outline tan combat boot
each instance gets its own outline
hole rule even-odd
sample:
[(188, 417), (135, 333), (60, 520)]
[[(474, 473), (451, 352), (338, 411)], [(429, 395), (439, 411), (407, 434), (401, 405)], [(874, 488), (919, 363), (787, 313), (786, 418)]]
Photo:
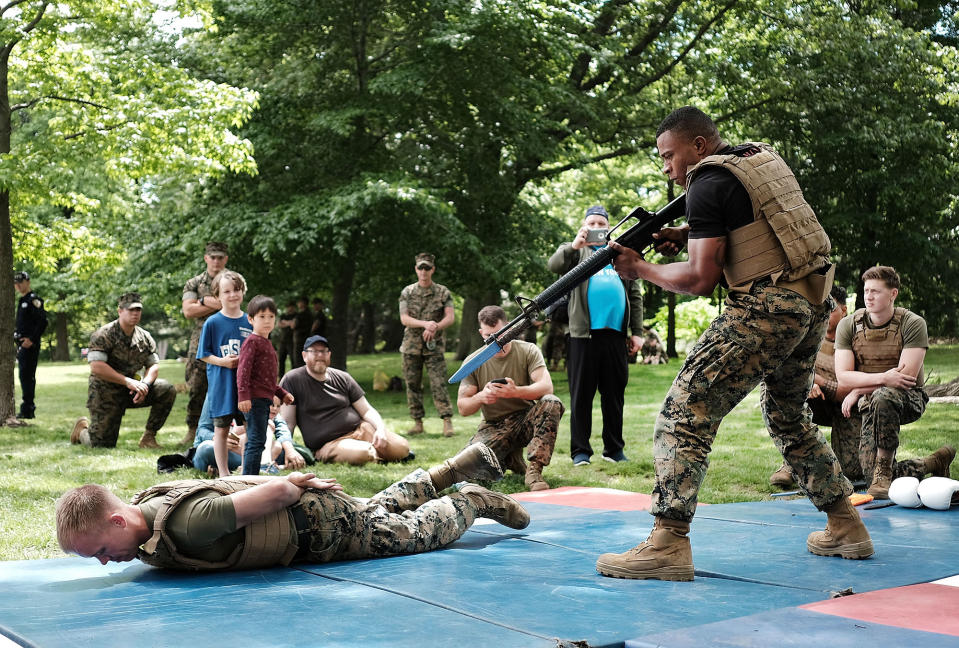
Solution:
[(525, 472), (525, 483), (529, 490), (530, 491), (537, 491), (549, 489), (549, 484), (542, 478), (542, 470), (543, 466), (540, 463), (531, 461), (528, 466)]
[(948, 445), (942, 447), (924, 459), (926, 472), (930, 473), (934, 476), (950, 478), (950, 465), (954, 459), (956, 454), (956, 449)]
[(811, 533), (807, 538), (807, 548), (811, 553), (823, 556), (840, 556), (847, 559), (860, 559), (867, 558), (875, 552), (868, 532), (860, 517), (858, 512), (847, 497), (843, 496), (833, 504), (826, 508), (827, 520), (826, 530)]
[(76, 444), (91, 445), (88, 431), (89, 425), (89, 420), (85, 417), (79, 417), (75, 423), (70, 438), (71, 444)]
[(148, 430), (146, 430), (141, 437), (138, 444), (139, 448), (157, 449), (162, 447), (156, 440), (156, 432)]
[(460, 481), (491, 480), (502, 479), (503, 473), (495, 454), (485, 445), (479, 442), (472, 444), (450, 459), (437, 466), (430, 468), (428, 472), (435, 489), (440, 492)]
[(443, 418), (443, 437), (451, 437), (454, 435), (454, 431), (452, 423), (451, 418), (447, 417), (448, 418)]
[(782, 465), (770, 476), (769, 481), (771, 485), (784, 489), (789, 488), (795, 485), (795, 480), (790, 466), (784, 461), (783, 461)]
[(610, 553), (602, 554), (595, 563), (597, 571), (606, 576), (633, 579), (651, 579), (673, 581), (692, 581), (694, 577), (694, 569), (688, 535), (690, 523), (657, 516), (653, 528), (645, 542), (621, 554)]
[(877, 456), (874, 472), (871, 484), (866, 493), (875, 499), (889, 499), (888, 494), (888, 490), (892, 481), (892, 458), (883, 459)]
[(196, 426), (193, 426), (188, 428), (187, 432), (179, 444), (183, 445), (188, 445), (192, 446), (194, 444), (196, 435)]
[(406, 432), (407, 435), (412, 436), (422, 434), (424, 433), (424, 429), (422, 419), (414, 419), (414, 423), (412, 427)]
[(529, 524), (530, 517), (527, 511), (516, 501), (504, 494), (489, 490), (474, 484), (467, 484), (460, 488), (459, 493), (467, 497), (476, 508), (478, 517), (485, 517), (496, 521), (506, 526), (517, 530), (526, 528)]

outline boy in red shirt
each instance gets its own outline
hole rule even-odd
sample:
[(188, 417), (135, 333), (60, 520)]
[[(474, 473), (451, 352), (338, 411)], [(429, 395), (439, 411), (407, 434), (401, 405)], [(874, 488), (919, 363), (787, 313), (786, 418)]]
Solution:
[(277, 309), (273, 298), (259, 294), (248, 302), (247, 313), (254, 331), (241, 345), (237, 370), (238, 408), (245, 415), (247, 436), (244, 449), (243, 474), (255, 475), (259, 473), (271, 406), (274, 394), (288, 404), (294, 403), (294, 396), (278, 385), (278, 362), (276, 353), (268, 338), (275, 325)]

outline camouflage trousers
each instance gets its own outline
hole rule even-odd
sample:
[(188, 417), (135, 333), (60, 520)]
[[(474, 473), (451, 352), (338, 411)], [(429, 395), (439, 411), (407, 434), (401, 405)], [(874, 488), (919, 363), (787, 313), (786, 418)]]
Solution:
[(185, 379), (190, 395), (186, 410), (186, 424), (191, 430), (196, 428), (201, 415), (208, 387), (207, 380), (206, 363), (196, 358), (200, 333), (200, 329), (196, 329), (193, 333), (189, 347), (187, 360), (185, 366)]
[(87, 406), (90, 413), (89, 437), (92, 446), (115, 447), (117, 442), (122, 419), (127, 409), (134, 408), (151, 407), (150, 413), (145, 426), (146, 430), (157, 432), (162, 428), (174, 404), (176, 393), (175, 386), (162, 379), (156, 379), (143, 402), (134, 404), (128, 387), (100, 380), (90, 379)]
[(411, 419), (422, 419), (425, 415), (422, 384), (424, 363), (426, 366), (434, 405), (440, 418), (448, 418), (452, 417), (453, 412), (447, 388), (447, 369), (444, 355), (438, 353), (422, 354), (402, 354), (404, 379), (406, 383), (407, 398)]
[(312, 528), (309, 551), (304, 560), (311, 562), (325, 562), (378, 557), (425, 552), (441, 548), (460, 538), (472, 524), (478, 513), (476, 506), (460, 493), (439, 497), (427, 472), (418, 469), (401, 480), (368, 499), (351, 497), (339, 491), (308, 490), (299, 500)]
[[(891, 450), (895, 451), (899, 446), (899, 426), (917, 421), (922, 416), (929, 398), (922, 389), (917, 387), (907, 390), (885, 387), (880, 387), (870, 394), (861, 398), (857, 406), (862, 417), (859, 456), (865, 478), (870, 479), (874, 471), (877, 449)], [(910, 476), (921, 479), (926, 472), (925, 463), (921, 458), (902, 461), (893, 461), (893, 477)]]
[(695, 514), (698, 494), (708, 467), (708, 455), (722, 419), (758, 385), (762, 385), (761, 404), (765, 423), (776, 445), (792, 469), (801, 488), (820, 511), (852, 492), (852, 485), (842, 473), (837, 458), (812, 420), (806, 398), (813, 383), (815, 358), (823, 338), (828, 316), (834, 304), (831, 298), (821, 305), (813, 305), (800, 295), (759, 280), (748, 293), (730, 292), (723, 311), (710, 325), (690, 353), (666, 396), (654, 430), (655, 485), (652, 496), (651, 514), (689, 522)]
[[(860, 441), (862, 422), (861, 417), (856, 413), (847, 418), (842, 414), (841, 403), (827, 401), (821, 398), (807, 400), (813, 414), (813, 423), (831, 428), (830, 439), (830, 444), (839, 462), (843, 472), (849, 480), (858, 480), (865, 479), (860, 459)], [(872, 450), (873, 461), (875, 456), (875, 446)]]
[(553, 395), (546, 395), (531, 407), (525, 410), (518, 411), (492, 422), (483, 421), (469, 443), (481, 442), (492, 450), (504, 469), (510, 465), (510, 456), (517, 449), (526, 448), (527, 460), (544, 466), (549, 465), (554, 449), (560, 420), (566, 409), (560, 399)]

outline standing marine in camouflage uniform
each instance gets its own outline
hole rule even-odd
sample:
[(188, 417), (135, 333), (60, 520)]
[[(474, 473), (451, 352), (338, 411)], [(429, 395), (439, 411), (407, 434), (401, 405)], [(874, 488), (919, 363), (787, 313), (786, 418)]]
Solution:
[(212, 295), (212, 285), (218, 274), (225, 269), (228, 258), (228, 245), (220, 242), (210, 242), (206, 245), (204, 259), (207, 267), (205, 271), (187, 281), (184, 287), (182, 301), (182, 312), (185, 318), (195, 321), (191, 335), (185, 367), (185, 378), (190, 394), (186, 416), (187, 432), (181, 443), (193, 444), (197, 425), (202, 411), (207, 389), (207, 376), (205, 362), (196, 358), (200, 335), (206, 319), (221, 308), (220, 300)]
[(873, 554), (872, 540), (848, 497), (853, 489), (828, 444), (814, 424), (805, 400), (813, 384), (814, 363), (833, 304), (829, 296), (834, 268), (828, 261), (829, 241), (785, 162), (768, 145), (752, 143), (732, 147), (722, 140), (711, 118), (689, 105), (672, 112), (659, 127), (656, 144), (669, 178), (686, 188), (687, 225), (660, 231), (658, 250), (673, 254), (688, 241), (688, 261), (663, 265), (646, 263), (638, 253), (611, 242), (611, 247), (620, 252), (613, 265), (622, 277), (645, 279), (674, 292), (709, 296), (723, 275), (730, 290), (723, 309), (690, 352), (665, 399), (654, 429), (655, 486), (650, 509), (656, 520), (647, 541), (621, 554), (603, 554), (597, 561), (597, 571), (610, 577), (692, 581), (694, 571), (688, 533), (708, 464), (708, 455), (723, 417), (758, 385), (762, 385), (761, 408), (771, 436), (798, 479), (801, 488), (816, 507), (828, 514), (826, 530), (808, 535), (806, 548), (814, 554), (864, 558)]
[[(463, 535), (477, 517), (488, 517), (517, 530), (527, 527), (530, 518), (521, 505), (509, 497), (472, 484), (461, 486), (457, 492), (441, 497), (437, 493), (464, 479), (495, 479), (502, 475), (494, 455), (480, 443), (428, 471), (418, 470), (369, 499), (348, 497), (333, 479), (317, 479), (314, 475), (295, 472), (285, 477), (247, 476), (214, 480), (182, 480), (158, 485), (139, 493), (129, 505), (99, 485), (87, 485), (67, 492), (56, 502), (57, 538), (63, 550), (106, 562), (138, 559), (157, 567), (198, 571), (270, 567), (300, 561), (319, 563), (431, 551), (450, 544)], [(104, 529), (115, 525), (119, 515), (125, 522), (121, 531), (104, 536)], [(204, 524), (190, 524), (194, 517), (202, 518)]]
[(420, 434), (424, 431), (422, 422), (425, 412), (423, 404), (422, 380), (423, 366), (426, 365), (434, 404), (443, 422), (443, 436), (453, 436), (452, 409), (447, 390), (447, 370), (445, 360), (445, 341), (443, 330), (453, 324), (455, 318), (451, 292), (444, 286), (433, 282), (432, 277), (435, 271), (434, 255), (420, 252), (415, 258), (415, 268), (418, 279), (416, 283), (407, 286), (402, 290), (399, 301), (400, 319), (406, 328), (400, 349), (403, 359), (403, 370), (407, 388), (408, 405), (414, 424), (407, 434)]
[[(481, 442), (493, 450), (502, 466), (524, 476), (526, 486), (532, 491), (548, 489), (549, 485), (542, 476), (542, 469), (549, 464), (554, 450), (559, 423), (565, 409), (563, 403), (553, 393), (553, 385), (542, 354), (536, 345), (527, 341), (514, 340), (505, 345), (501, 351), (463, 379), (459, 389), (457, 403), (460, 414), (467, 417), (482, 409), (483, 420), (470, 443)], [(485, 339), (508, 324), (506, 314), (500, 306), (485, 306), (478, 313), (480, 335)], [(528, 466), (523, 459), (524, 450), (529, 461)]]
[(151, 407), (146, 428), (139, 442), (140, 448), (158, 448), (155, 435), (163, 426), (173, 406), (176, 395), (175, 387), (163, 379), (158, 379), (159, 361), (155, 341), (149, 333), (137, 325), (142, 315), (142, 302), (138, 293), (126, 293), (118, 300), (118, 319), (96, 330), (92, 335), (87, 358), (91, 368), (87, 406), (91, 418), (82, 417), (75, 423), (71, 437), (71, 443), (115, 448), (123, 415), (128, 408)]
[(849, 391), (842, 402), (842, 414), (851, 418), (857, 413), (861, 415), (861, 431), (855, 436), (859, 441), (859, 458), (863, 474), (872, 480), (867, 493), (878, 499), (888, 499), (888, 489), (893, 479), (902, 476), (921, 478), (928, 473), (948, 478), (956, 449), (946, 445), (925, 458), (896, 461), (900, 426), (918, 420), (924, 412), (928, 397), (924, 391), (923, 361), (929, 344), (925, 320), (918, 315), (895, 305), (900, 285), (898, 273), (889, 266), (874, 266), (863, 273), (865, 307), (844, 318), (836, 328), (835, 367), (840, 386)]

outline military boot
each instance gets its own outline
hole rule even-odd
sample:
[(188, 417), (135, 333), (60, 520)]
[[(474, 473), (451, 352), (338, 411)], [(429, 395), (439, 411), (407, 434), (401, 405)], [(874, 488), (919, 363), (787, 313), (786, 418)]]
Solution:
[(443, 437), (451, 437), (455, 434), (450, 416), (443, 419)]
[(428, 472), (435, 489), (440, 492), (460, 481), (495, 480), (502, 478), (503, 472), (495, 455), (485, 444), (475, 442), (453, 457), (436, 466), (430, 468)]
[(848, 498), (844, 496), (826, 508), (827, 520), (826, 530), (811, 533), (807, 538), (807, 550), (814, 554), (824, 556), (840, 556), (847, 559), (861, 559), (870, 557), (874, 552), (870, 536), (857, 511)]
[(75, 423), (70, 438), (71, 444), (76, 444), (91, 445), (88, 431), (89, 425), (89, 420), (85, 417), (79, 417)]
[(139, 448), (157, 449), (162, 447), (156, 440), (156, 432), (148, 430), (146, 430), (141, 437), (138, 444)]
[(948, 445), (942, 447), (924, 459), (925, 465), (925, 471), (935, 476), (950, 478), (950, 465), (954, 459), (956, 454), (956, 449)]
[(610, 553), (602, 554), (595, 563), (597, 571), (606, 576), (633, 579), (650, 579), (674, 581), (692, 581), (694, 577), (694, 569), (688, 535), (690, 523), (657, 516), (653, 528), (645, 542), (621, 554)]
[(537, 491), (549, 489), (549, 484), (542, 478), (542, 464), (531, 461), (528, 466), (525, 472), (525, 483), (529, 490), (530, 491)]
[(795, 483), (795, 480), (790, 466), (784, 461), (783, 461), (782, 465), (770, 476), (769, 481), (772, 486), (775, 486), (783, 489), (792, 487)]
[(190, 426), (187, 431), (180, 443), (182, 445), (188, 445), (192, 446), (194, 444), (196, 436), (196, 426)]
[(893, 458), (884, 459), (877, 456), (875, 468), (871, 484), (866, 492), (875, 499), (889, 499), (888, 494), (888, 490), (892, 481), (892, 468)]
[(422, 434), (424, 433), (424, 429), (422, 419), (414, 419), (414, 423), (412, 427), (406, 432), (407, 435), (412, 436)]
[(516, 501), (504, 494), (489, 490), (474, 484), (465, 484), (458, 492), (463, 495), (475, 506), (477, 516), (492, 519), (506, 526), (517, 530), (526, 528), (529, 524), (530, 517), (527, 511)]

